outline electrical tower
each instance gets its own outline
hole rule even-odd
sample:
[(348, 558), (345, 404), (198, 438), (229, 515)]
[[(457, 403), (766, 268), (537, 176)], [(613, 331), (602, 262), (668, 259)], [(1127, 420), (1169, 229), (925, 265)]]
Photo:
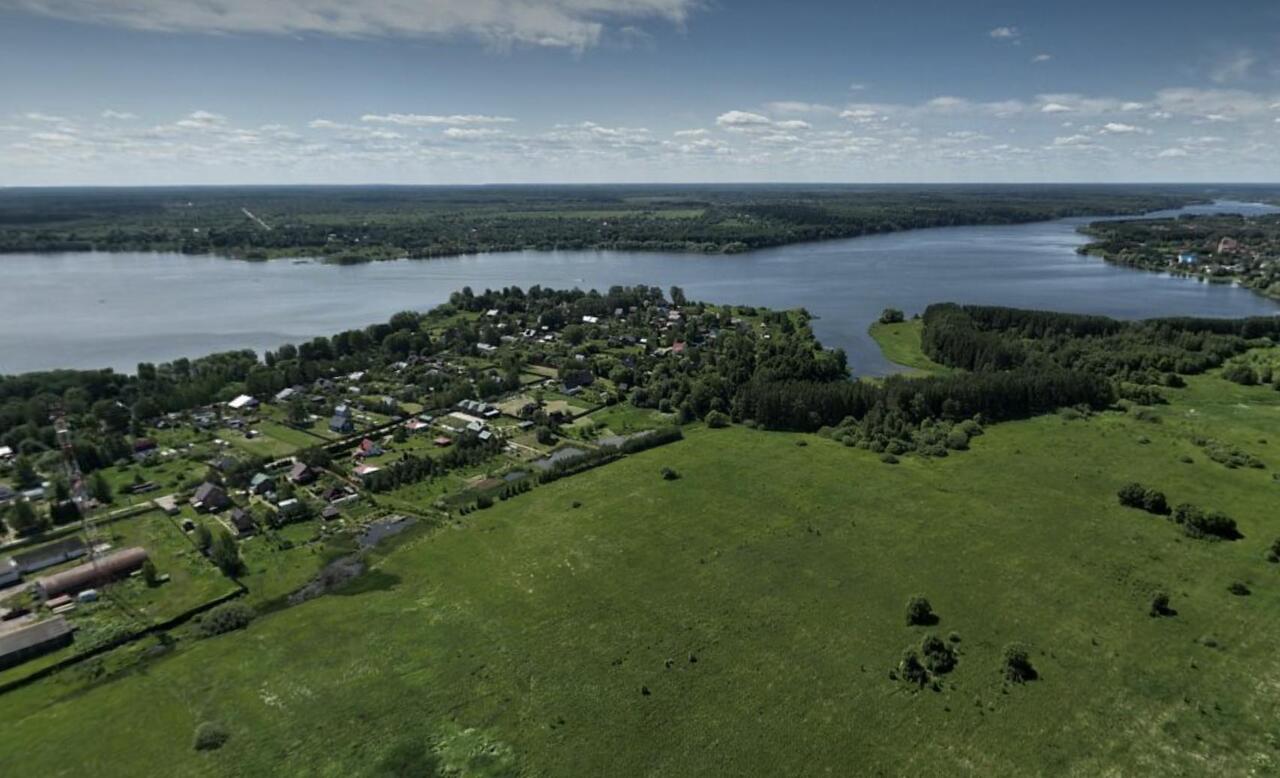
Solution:
[(79, 515), (81, 528), (91, 561), (96, 565), (98, 556), (98, 539), (89, 521), (90, 499), (87, 486), (76, 456), (70, 426), (64, 414), (60, 410), (55, 412), (53, 419), (57, 441), (62, 453), (64, 474), (67, 480), (70, 499)]

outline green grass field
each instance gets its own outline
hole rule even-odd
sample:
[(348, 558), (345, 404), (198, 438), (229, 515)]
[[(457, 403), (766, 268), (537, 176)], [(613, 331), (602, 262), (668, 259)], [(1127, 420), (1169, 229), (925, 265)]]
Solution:
[[(389, 754), (411, 755), (438, 745), (446, 763), (470, 775), (691, 775), (710, 774), (1245, 775), (1280, 770), (1279, 579), (1263, 552), (1279, 534), (1280, 391), (1193, 378), (1148, 420), (1118, 411), (1072, 420), (1056, 415), (992, 426), (967, 452), (885, 466), (872, 454), (811, 435), (691, 428), (684, 440), (539, 488), (438, 530), (404, 536), (351, 590), (260, 618), (244, 632), (191, 643), (133, 673), (91, 686), (72, 672), (6, 694), (0, 754), (17, 755), (24, 774), (376, 775)], [(1117, 505), (1115, 490), (1131, 479), (1237, 518), (1244, 539), (1214, 543), (1187, 538), (1169, 521)], [(959, 664), (935, 692), (888, 678), (902, 653), (929, 632), (958, 634)], [(1267, 469), (1229, 469), (1208, 459), (1190, 438), (1201, 433), (1238, 445), (1267, 462)], [(1000, 651), (1013, 640), (1029, 645), (1039, 681), (1008, 687), (998, 674)], [(220, 751), (199, 753), (190, 747), (194, 727), (203, 720), (223, 722), (232, 738)], [(903, 604), (916, 592), (928, 596), (942, 619), (934, 628), (906, 627)], [(1151, 594), (1166, 589), (1177, 616), (1149, 617)], [(1227, 593), (1235, 580), (1249, 585), (1249, 597)], [(662, 480), (662, 467), (677, 469), (680, 480)]]
[(920, 374), (949, 372), (950, 368), (939, 364), (928, 358), (920, 349), (920, 339), (923, 329), (923, 319), (913, 319), (902, 322), (890, 324), (876, 322), (870, 328), (870, 334), (887, 358), (894, 363), (911, 369), (905, 372), (909, 374)]

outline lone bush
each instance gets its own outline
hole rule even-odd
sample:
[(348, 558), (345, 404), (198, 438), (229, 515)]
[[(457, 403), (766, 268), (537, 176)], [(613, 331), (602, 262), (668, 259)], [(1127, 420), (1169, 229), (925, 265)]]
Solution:
[(1267, 560), (1272, 563), (1280, 563), (1280, 538), (1277, 538), (1272, 544), (1267, 553)]
[(1022, 683), (1036, 679), (1038, 675), (1030, 661), (1028, 651), (1024, 645), (1014, 643), (1006, 646), (1003, 652), (1002, 661), (1002, 671), (1006, 680), (1015, 683)]
[(661, 471), (662, 478), (665, 480), (671, 481), (679, 479), (680, 477), (679, 473), (670, 467), (663, 467)]
[(715, 429), (723, 428), (729, 426), (730, 420), (727, 414), (717, 410), (712, 410), (706, 414), (705, 421), (708, 427)]
[(934, 612), (928, 599), (919, 595), (915, 595), (908, 600), (906, 611), (906, 621), (908, 625), (931, 625), (938, 622), (938, 617)]
[(199, 633), (203, 637), (210, 637), (246, 627), (253, 619), (256, 614), (252, 607), (239, 601), (232, 601), (215, 607), (201, 617), (198, 624)]
[(1173, 612), (1170, 607), (1170, 599), (1167, 593), (1161, 591), (1154, 594), (1150, 607), (1150, 615), (1154, 617), (1173, 615)]
[(902, 310), (894, 308), (885, 308), (879, 318), (880, 323), (886, 324), (899, 323), (905, 321), (905, 316)]
[(196, 728), (194, 737), (193, 746), (196, 751), (216, 750), (226, 743), (230, 735), (221, 725), (211, 722), (202, 722)]
[(1228, 592), (1236, 596), (1247, 596), (1251, 594), (1251, 591), (1247, 585), (1239, 581), (1231, 583), (1228, 588)]

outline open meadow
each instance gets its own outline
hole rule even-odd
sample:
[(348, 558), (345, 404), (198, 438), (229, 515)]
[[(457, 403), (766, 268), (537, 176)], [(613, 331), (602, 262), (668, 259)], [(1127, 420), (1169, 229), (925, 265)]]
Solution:
[[(1280, 392), (1197, 376), (1152, 412), (1050, 415), (997, 425), (946, 459), (906, 457), (897, 465), (816, 435), (694, 427), (682, 440), (546, 486), (435, 530), (410, 532), (379, 553), (374, 570), (341, 592), (263, 616), (243, 631), (207, 640), (183, 637), (177, 649), (116, 676), (91, 682), (72, 670), (7, 694), (0, 762), (19, 755), (29, 775), (269, 774), (378, 775), (417, 765), (480, 775), (798, 774), (823, 764), (832, 774), (1247, 774), (1277, 768), (1280, 584), (1265, 551), (1279, 534)], [(1191, 539), (1170, 521), (1117, 504), (1117, 488), (1134, 480), (1237, 519), (1243, 539), (1217, 542)], [(903, 653), (931, 633), (953, 642), (959, 663), (931, 689), (890, 677)], [(1012, 685), (1001, 678), (1001, 652), (1014, 641), (1025, 645), (1039, 679)], [(1267, 467), (1230, 469), (1208, 458), (1197, 436), (1244, 448)], [(220, 722), (232, 737), (218, 752), (193, 751), (192, 732), (204, 721)], [(906, 626), (905, 603), (915, 593), (928, 597), (941, 620), (931, 627)], [(1156, 591), (1168, 592), (1174, 616), (1149, 615)]]

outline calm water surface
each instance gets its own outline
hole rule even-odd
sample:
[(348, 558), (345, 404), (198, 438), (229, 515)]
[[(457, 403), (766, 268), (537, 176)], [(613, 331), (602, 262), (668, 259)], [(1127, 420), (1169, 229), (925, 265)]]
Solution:
[[(914, 314), (933, 302), (983, 303), (1139, 318), (1168, 315), (1237, 316), (1280, 314), (1280, 306), (1244, 289), (1116, 267), (1074, 252), (1085, 240), (1075, 231), (1087, 218), (1019, 225), (940, 228), (784, 247), (733, 256), (595, 251), (506, 253), (423, 261), (398, 261), (346, 266), (284, 260), (254, 264), (215, 257), (149, 253), (16, 254), (0, 256), (0, 374), (64, 367), (109, 367), (132, 371), (140, 360), (154, 362), (239, 348), (272, 349), (282, 344), (385, 320), (399, 310), (435, 307), (463, 285), (478, 290), (513, 285), (604, 289), (615, 284), (681, 285), (692, 299), (785, 308), (804, 306), (818, 318), (814, 329), (825, 345), (844, 348), (856, 374), (873, 375), (893, 371), (865, 332), (883, 308), (893, 306)], [(1180, 212), (1276, 212), (1280, 209), (1245, 203), (1217, 203)]]

